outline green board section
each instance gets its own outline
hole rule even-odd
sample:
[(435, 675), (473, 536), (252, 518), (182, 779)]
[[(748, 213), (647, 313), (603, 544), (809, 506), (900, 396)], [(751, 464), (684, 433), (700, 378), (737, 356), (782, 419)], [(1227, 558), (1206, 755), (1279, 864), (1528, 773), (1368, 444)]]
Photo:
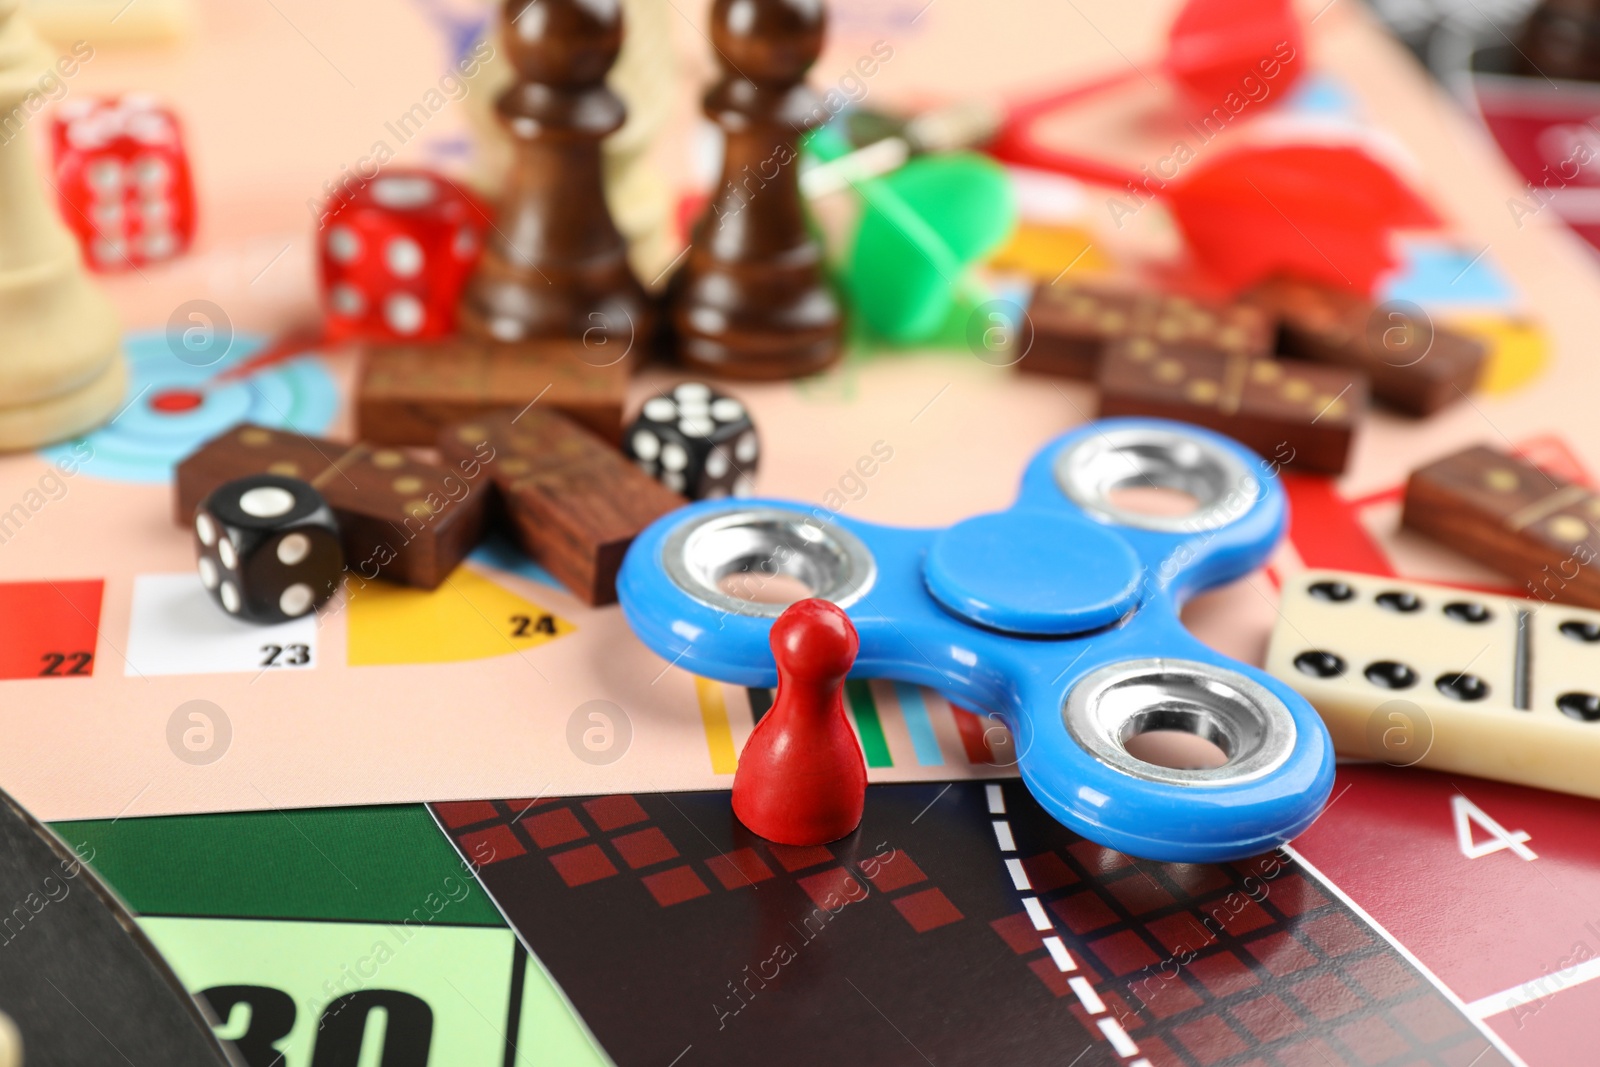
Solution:
[(76, 848), (136, 912), (149, 915), (344, 920), (503, 926), (498, 913), (422, 805), (404, 805), (65, 822), (54, 824), (55, 831)]

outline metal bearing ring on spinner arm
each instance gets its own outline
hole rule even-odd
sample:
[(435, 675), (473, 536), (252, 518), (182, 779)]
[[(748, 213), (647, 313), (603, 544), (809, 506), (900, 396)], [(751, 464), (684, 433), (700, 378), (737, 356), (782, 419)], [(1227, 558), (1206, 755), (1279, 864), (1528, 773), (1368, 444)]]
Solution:
[[(1184, 862), (1222, 861), (1256, 854), (1292, 838), (1316, 817), (1332, 788), (1334, 755), (1326, 729), (1310, 705), (1280, 681), (1208, 648), (1182, 626), (1177, 611), (1192, 594), (1240, 578), (1264, 563), (1284, 533), (1288, 506), (1274, 470), (1242, 445), (1195, 426), (1155, 419), (1129, 418), (1096, 421), (1053, 440), (1030, 461), (1015, 505), (940, 529), (894, 528), (857, 521), (805, 504), (768, 500), (717, 500), (687, 506), (658, 520), (634, 541), (618, 577), (619, 601), (633, 629), (652, 650), (689, 671), (734, 684), (771, 686), (776, 680), (767, 631), (784, 606), (731, 596), (719, 585), (731, 575), (787, 576), (848, 611), (862, 642), (852, 676), (891, 678), (928, 686), (966, 707), (1001, 716), (1015, 737), (1020, 774), (1043, 807), (1072, 830), (1111, 848), (1150, 859)], [(1128, 740), (1151, 730), (1180, 730), (1207, 738), (1227, 757), (1219, 766), (1184, 770), (1147, 763), (1129, 752)], [(1113, 492), (1134, 485), (1180, 490), (1197, 500), (1197, 509), (1181, 516), (1155, 516), (1118, 507)]]

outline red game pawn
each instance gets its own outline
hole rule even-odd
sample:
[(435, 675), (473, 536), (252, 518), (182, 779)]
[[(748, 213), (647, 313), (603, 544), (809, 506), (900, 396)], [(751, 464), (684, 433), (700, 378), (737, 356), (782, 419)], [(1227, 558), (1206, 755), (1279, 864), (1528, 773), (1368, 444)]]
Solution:
[(857, 655), (860, 640), (843, 610), (826, 600), (807, 599), (789, 606), (772, 626), (770, 640), (780, 680), (773, 706), (755, 729), (740, 756), (731, 796), (735, 815), (751, 830), (774, 843), (816, 846), (851, 834), (861, 820), (865, 801), (866, 771), (862, 749), (846, 717), (842, 696), (842, 684)]

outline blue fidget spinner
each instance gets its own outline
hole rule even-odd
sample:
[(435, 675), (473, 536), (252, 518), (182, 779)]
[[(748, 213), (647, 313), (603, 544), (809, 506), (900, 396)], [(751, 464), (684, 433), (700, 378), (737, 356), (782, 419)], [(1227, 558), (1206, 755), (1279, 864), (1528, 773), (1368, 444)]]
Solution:
[[(1157, 861), (1212, 862), (1251, 856), (1288, 840), (1311, 824), (1331, 791), (1335, 759), (1327, 730), (1308, 703), (1277, 679), (1208, 648), (1182, 627), (1178, 608), (1193, 594), (1238, 578), (1264, 563), (1285, 531), (1288, 505), (1272, 466), (1236, 442), (1194, 426), (1157, 419), (1126, 418), (1095, 421), (1051, 441), (1029, 464), (1015, 505), (935, 530), (866, 524), (801, 502), (726, 499), (692, 504), (653, 523), (632, 545), (618, 578), (619, 599), (630, 626), (654, 652), (695, 673), (735, 684), (772, 686), (777, 679), (767, 631), (784, 606), (749, 599), (763, 581), (784, 575), (845, 609), (860, 634), (860, 652), (851, 676), (895, 678), (933, 688), (961, 705), (1001, 716), (1013, 734), (1021, 777), (1044, 808), (1071, 829), (1108, 847)], [(1137, 759), (1128, 742), (1154, 731), (1189, 733), (1209, 740), (1227, 757), (1215, 766), (1174, 768)], [(1196, 508), (1181, 516), (1153, 515), (1120, 505), (1117, 491), (1147, 485), (1193, 496)]]

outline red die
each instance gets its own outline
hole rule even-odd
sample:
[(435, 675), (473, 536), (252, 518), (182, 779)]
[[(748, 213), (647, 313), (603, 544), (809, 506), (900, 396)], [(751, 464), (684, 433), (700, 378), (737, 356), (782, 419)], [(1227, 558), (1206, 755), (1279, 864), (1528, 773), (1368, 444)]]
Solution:
[(402, 340), (445, 337), (453, 333), (457, 299), (478, 258), (488, 215), (476, 198), (445, 177), (425, 171), (395, 169), (366, 182), (332, 208), (320, 233), (320, 260), (327, 335), (330, 340)]
[(180, 126), (174, 114), (146, 93), (131, 93), (113, 98), (71, 100), (56, 111), (52, 129), (55, 176), (64, 220), (79, 240), (90, 268), (101, 271), (123, 270), (176, 257), (190, 246), (195, 228), (194, 190)]

